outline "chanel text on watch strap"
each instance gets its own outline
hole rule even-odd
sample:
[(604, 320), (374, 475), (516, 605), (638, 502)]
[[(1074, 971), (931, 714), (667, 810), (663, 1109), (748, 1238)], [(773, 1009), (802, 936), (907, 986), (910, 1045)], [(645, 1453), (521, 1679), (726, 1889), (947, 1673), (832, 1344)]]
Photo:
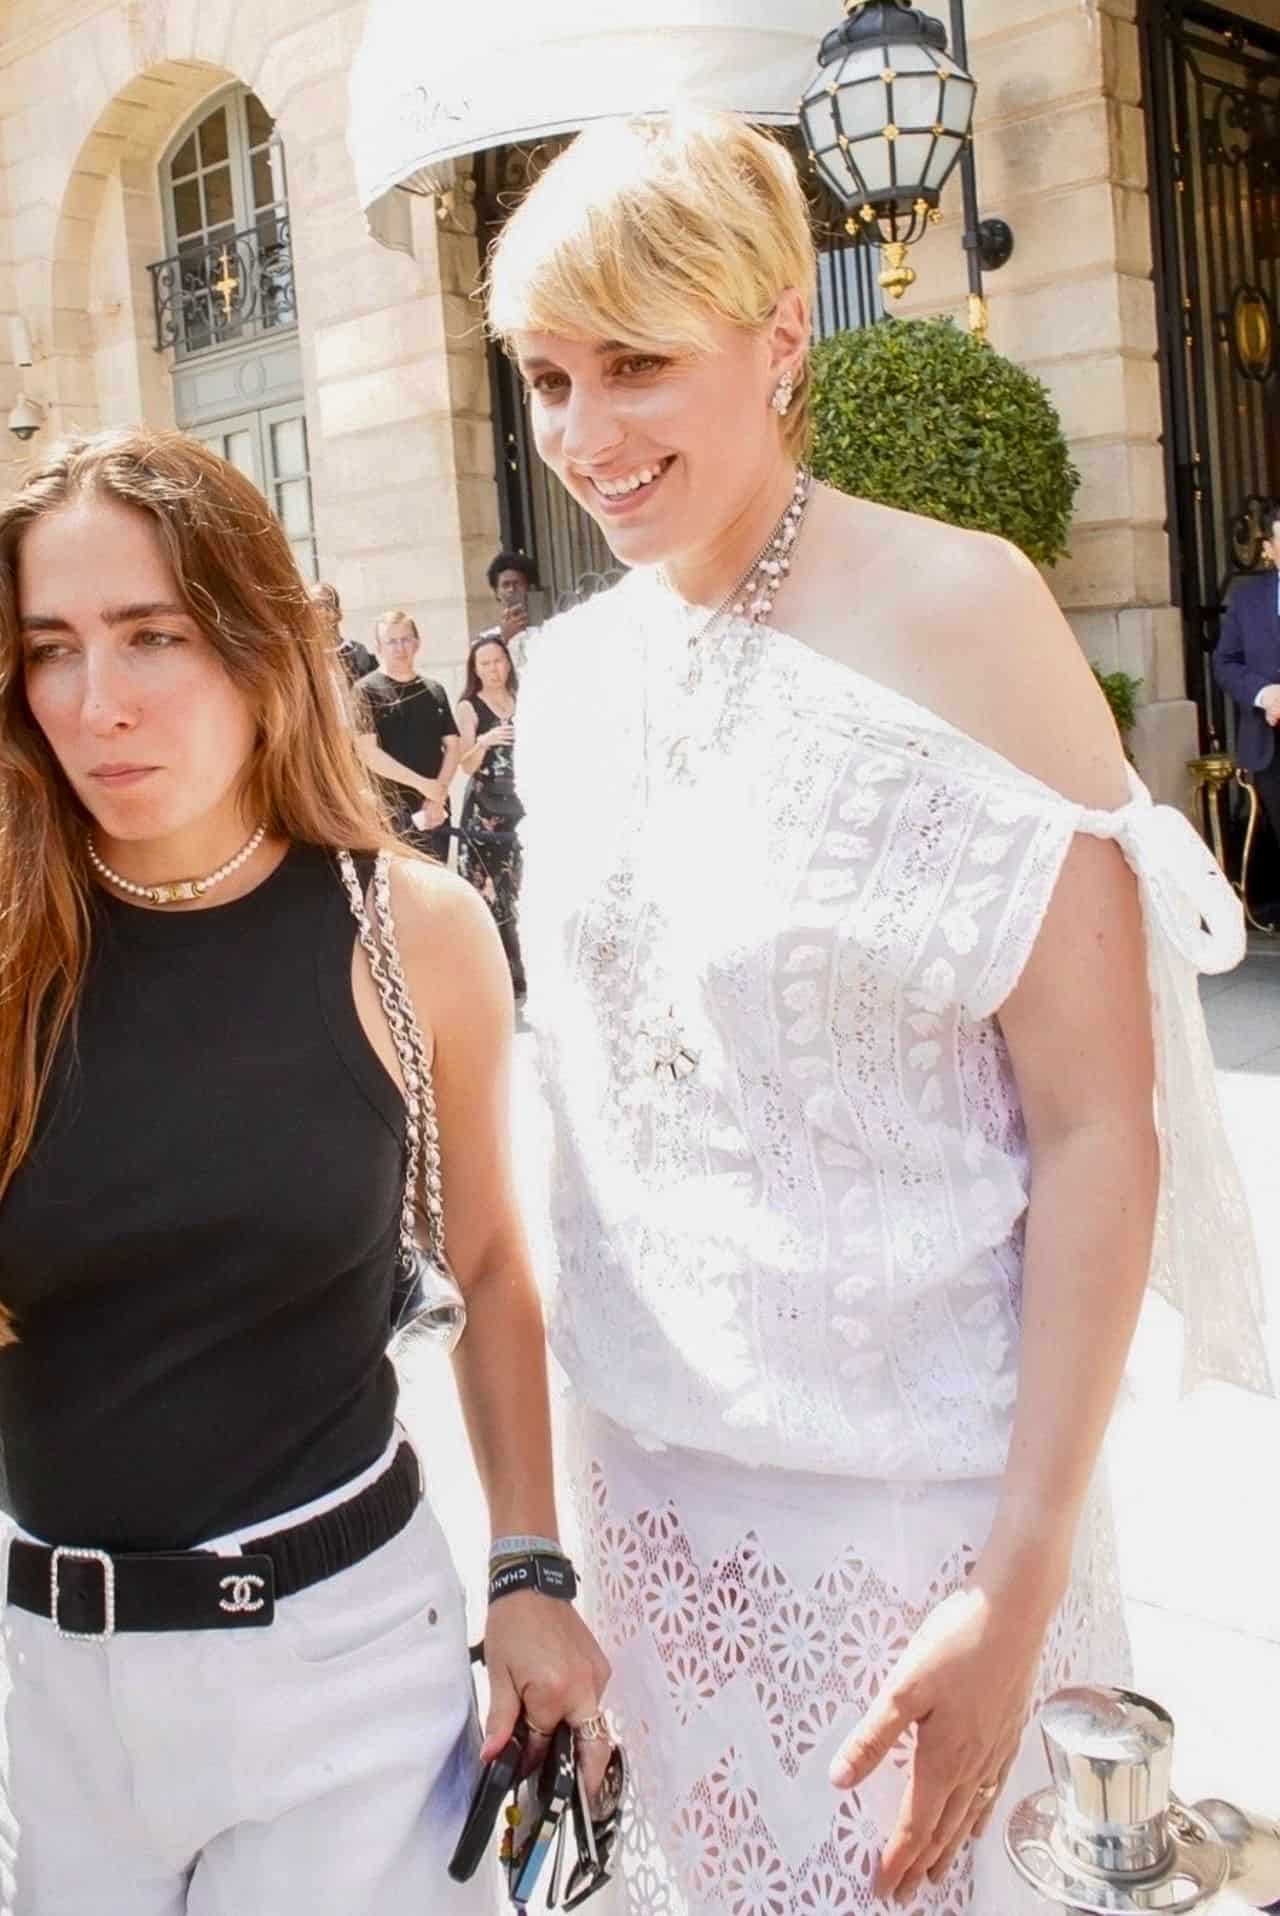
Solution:
[(577, 1595), (577, 1579), (572, 1564), (566, 1557), (530, 1556), (508, 1560), (494, 1570), (489, 1581), (489, 1599), (491, 1603), (505, 1596), (525, 1591), (534, 1591), (549, 1597), (572, 1601)]

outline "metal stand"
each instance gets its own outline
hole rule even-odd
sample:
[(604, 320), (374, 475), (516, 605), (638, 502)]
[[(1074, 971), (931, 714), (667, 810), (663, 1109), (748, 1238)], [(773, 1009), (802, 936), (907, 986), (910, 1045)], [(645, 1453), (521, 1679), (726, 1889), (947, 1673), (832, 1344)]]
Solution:
[[(1260, 819), (1260, 801), (1251, 776), (1226, 753), (1216, 752), (1191, 760), (1188, 767), (1192, 783), (1193, 803), (1197, 826), (1241, 900), (1247, 922), (1252, 929), (1270, 936), (1280, 935), (1280, 927), (1270, 926), (1259, 920), (1253, 912), (1249, 896), (1250, 866)], [(1246, 793), (1249, 811), (1238, 877), (1231, 877), (1226, 854), (1226, 820), (1228, 792), (1236, 784)]]

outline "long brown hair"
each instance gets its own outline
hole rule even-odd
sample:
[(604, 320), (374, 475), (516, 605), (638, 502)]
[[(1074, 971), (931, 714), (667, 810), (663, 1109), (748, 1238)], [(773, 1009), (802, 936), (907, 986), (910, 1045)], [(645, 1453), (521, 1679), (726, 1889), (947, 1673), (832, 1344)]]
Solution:
[[(53, 451), (0, 514), (0, 1199), (29, 1151), (56, 1052), (72, 1026), (89, 954), (91, 880), (86, 850), (89, 815), (72, 791), (27, 704), (16, 585), (17, 554), (29, 526), (79, 496), (96, 494), (147, 514), (157, 529), (179, 596), (257, 715), (257, 737), (241, 778), (246, 810), (279, 838), (364, 852), (392, 843), (344, 714), (328, 631), (299, 573), (285, 534), (257, 489), (232, 465), (181, 433), (129, 430), (73, 439)], [(12, 1336), (0, 1306), (0, 1344)]]

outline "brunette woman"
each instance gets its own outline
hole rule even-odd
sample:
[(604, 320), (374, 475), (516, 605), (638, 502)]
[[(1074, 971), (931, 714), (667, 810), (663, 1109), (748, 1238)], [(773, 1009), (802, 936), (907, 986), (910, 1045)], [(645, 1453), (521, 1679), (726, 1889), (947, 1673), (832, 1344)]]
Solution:
[[(495, 1530), (555, 1542), (540, 1316), (511, 1192), (505, 1135), (510, 996), (493, 927), (467, 887), (386, 839), (340, 706), (329, 639), (265, 501), (233, 467), (182, 436), (133, 432), (74, 441), (36, 470), (0, 516), (0, 1283), (9, 1341), (0, 1355), (0, 1412), (11, 1532), (5, 1583), (7, 1800), (18, 1827), (15, 1905), (27, 1915), (377, 1916), (484, 1908), (488, 1888), (445, 1876), (478, 1756), (460, 1584), (396, 1415), (396, 1377), (385, 1351), (404, 1212), (406, 1142), (432, 1143), (420, 1097), (406, 1113), (401, 1059), (383, 1007), (397, 1001), (397, 1037), (415, 1020), (434, 1085), (443, 1176), (408, 1196), (447, 1218), (448, 1252), (470, 1316), (455, 1370)], [(594, 1715), (606, 1667), (570, 1605), (527, 1592), (494, 1605), (486, 1635), (492, 1748), (525, 1708), (535, 1732)], [(385, 996), (389, 940), (398, 943), (405, 990)]]
[(526, 986), (518, 926), (519, 895), (522, 875), (522, 853), (518, 828), (524, 812), (516, 791), (513, 764), (514, 726), (519, 680), (505, 640), (491, 633), (474, 641), (469, 652), (464, 692), (456, 710), (462, 743), (461, 768), (471, 776), (461, 819), (458, 869), (487, 902), (506, 952), (515, 997), (524, 998)]

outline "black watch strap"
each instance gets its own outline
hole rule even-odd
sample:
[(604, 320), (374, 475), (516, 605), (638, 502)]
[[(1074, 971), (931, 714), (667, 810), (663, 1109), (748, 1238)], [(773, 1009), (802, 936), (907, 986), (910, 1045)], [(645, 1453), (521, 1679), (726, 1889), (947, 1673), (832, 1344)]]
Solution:
[(570, 1602), (576, 1598), (578, 1586), (576, 1574), (569, 1558), (531, 1555), (509, 1560), (498, 1566), (490, 1575), (488, 1596), (490, 1603), (525, 1590)]

